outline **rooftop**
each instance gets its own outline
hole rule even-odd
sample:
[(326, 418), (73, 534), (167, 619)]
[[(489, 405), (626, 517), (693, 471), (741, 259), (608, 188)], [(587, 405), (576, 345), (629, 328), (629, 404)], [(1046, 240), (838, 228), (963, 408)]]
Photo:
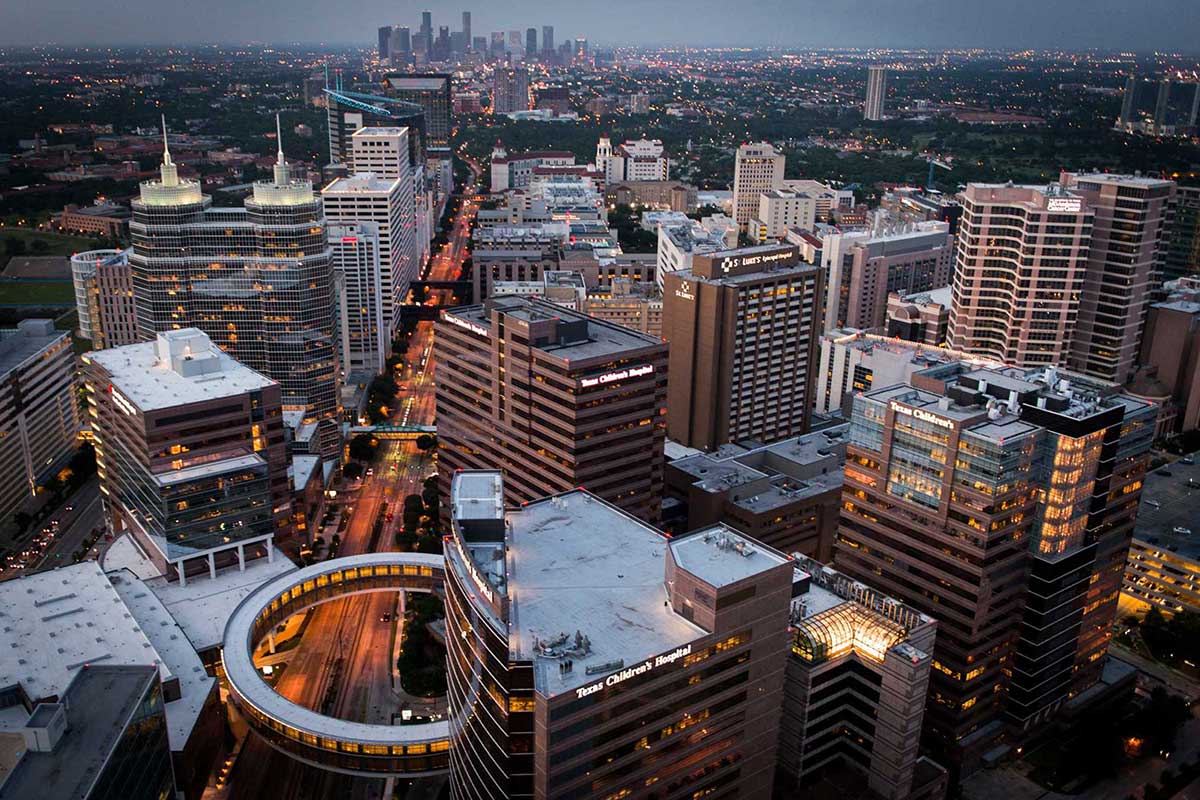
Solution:
[(337, 178), (324, 187), (321, 192), (322, 196), (334, 194), (390, 193), (399, 182), (399, 179), (387, 179), (370, 172), (361, 172), (348, 177)]
[(788, 561), (787, 557), (750, 540), (724, 524), (718, 524), (683, 537), (670, 540), (670, 548), (676, 564), (715, 588), (719, 588), (739, 582)]
[(69, 331), (59, 331), (54, 329), (53, 321), (44, 319), (29, 319), (20, 321), (17, 328), (0, 330), (0, 376), (4, 376), (44, 351), (69, 335)]
[(66, 713), (68, 727), (52, 752), (26, 751), (16, 767), (0, 787), (0, 798), (52, 798), (56, 800), (84, 800), (91, 796), (91, 790), (153, 679), (153, 668), (146, 666), (90, 665), (77, 673), (66, 692), (68, 706)]
[[(671, 650), (708, 634), (705, 630), (674, 613), (669, 606), (665, 578), (667, 539), (657, 530), (580, 489), (507, 511), (507, 578), (510, 601), (510, 652), (514, 658), (534, 660), (536, 689), (549, 697), (578, 687), (644, 659)], [(538, 655), (551, 649), (570, 647), (576, 630), (588, 640), (587, 654), (572, 654), (573, 670), (560, 673), (557, 656)], [(604, 535), (602, 544), (596, 537), (600, 530)]]
[(274, 381), (241, 364), (212, 343), (208, 336), (193, 327), (158, 334), (157, 340), (96, 351), (86, 354), (85, 359), (101, 366), (109, 373), (112, 386), (131, 404), (142, 411), (147, 412), (240, 395), (274, 385)]

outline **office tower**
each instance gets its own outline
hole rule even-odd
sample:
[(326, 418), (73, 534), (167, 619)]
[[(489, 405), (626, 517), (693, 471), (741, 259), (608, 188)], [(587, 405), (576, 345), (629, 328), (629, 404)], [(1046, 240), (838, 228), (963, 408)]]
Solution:
[[(399, 175), (356, 170), (351, 176), (334, 180), (322, 190), (322, 198), (329, 222), (341, 224), (369, 223), (375, 226), (379, 244), (380, 284), (382, 288), (380, 303), (384, 326), (380, 334), (389, 344), (399, 324), (400, 308), (406, 298), (411, 281), (417, 278), (417, 236), (414, 228), (413, 189), (411, 173), (401, 168)], [(368, 142), (401, 139), (406, 133), (402, 129), (368, 128), (359, 132), (363, 142), (361, 149), (366, 150)], [(375, 349), (372, 342), (366, 348)]]
[(1138, 133), (1156, 136), (1188, 136), (1195, 132), (1200, 112), (1200, 83), (1193, 80), (1173, 80), (1170, 76), (1157, 80), (1129, 76), (1125, 84), (1121, 111), (1114, 128), (1129, 133)]
[(28, 319), (20, 321), (15, 329), (0, 330), (0, 431), (0, 475), (5, 476), (0, 492), (0, 516), (8, 520), (35, 497), (39, 484), (50, 478), (74, 452), (80, 422), (76, 394), (75, 366), (69, 331), (57, 331), (50, 319)]
[(524, 41), (521, 30), (510, 30), (508, 33), (508, 51), (515, 55), (524, 53)]
[(555, 52), (555, 47), (554, 26), (545, 24), (542, 28), (542, 52), (552, 54)]
[(392, 35), (392, 26), (383, 26), (378, 29), (378, 57), (381, 61), (389, 58), (391, 37)]
[(406, 27), (397, 27), (393, 29), (392, 34), (390, 52), (391, 57), (389, 61), (393, 64), (402, 63), (407, 63), (411, 58), (413, 48), (410, 28)]
[(1176, 187), (1174, 198), (1169, 209), (1170, 220), (1165, 232), (1161, 263), (1162, 278), (1169, 281), (1184, 277), (1200, 277), (1200, 186), (1180, 186)]
[(472, 46), (473, 41), (472, 34), (472, 13), (469, 11), (462, 11), (462, 28), (463, 40), (468, 47)]
[(662, 140), (628, 140), (614, 149), (607, 135), (602, 135), (598, 142), (596, 154), (596, 167), (604, 172), (606, 181), (610, 183), (629, 181), (666, 181), (669, 177), (669, 160), (665, 154)]
[(420, 106), (424, 112), (426, 147), (431, 150), (448, 148), (452, 129), (451, 112), (452, 108), (451, 87), (451, 75), (443, 73), (413, 73), (409, 74), (389, 74), (384, 79), (384, 92), (389, 97)]
[(490, 54), (493, 59), (500, 57), (505, 53), (505, 45), (504, 32), (494, 32), (490, 33)]
[(951, 349), (1018, 366), (1058, 365), (1065, 362), (1075, 330), (1092, 234), (1094, 212), (1079, 194), (1058, 186), (1016, 186), (997, 184), (969, 184), (961, 196), (963, 211), (956, 247), (952, 298), (947, 343)]
[(823, 237), (822, 260), (827, 280), (823, 330), (829, 331), (839, 328), (873, 329), (885, 326), (889, 294), (895, 292), (909, 294), (939, 289), (950, 285), (954, 254), (954, 240), (944, 222), (927, 222), (899, 225), (885, 215), (877, 215), (870, 229), (863, 231), (836, 232)]
[(488, 52), (488, 47), (487, 38), (482, 36), (476, 36), (472, 38), (472, 49), (475, 53), (484, 55), (486, 56)]
[(538, 53), (537, 38), (537, 30), (534, 26), (526, 29), (525, 40), (525, 50), (527, 57), (532, 58)]
[(328, 230), (334, 268), (339, 277), (340, 347), (339, 361), (344, 376), (355, 376), (345, 379), (345, 383), (357, 383), (358, 377), (368, 381), (385, 369), (391, 339), (390, 332), (383, 311), (383, 275), (385, 270), (381, 258), (378, 226), (371, 222), (355, 222), (341, 223), (331, 219)]
[(211, 208), (211, 199), (201, 193), (199, 181), (179, 178), (166, 146), (160, 180), (142, 182), (139, 196), (133, 200), (132, 251), (129, 256), (142, 338), (183, 327), (200, 327), (217, 345), (248, 367), (264, 374), (281, 384), (283, 407), (293, 429), (310, 424), (317, 429), (316, 451), (326, 460), (339, 459), (340, 449), (334, 281), (322, 204), (307, 180), (292, 179), (280, 142), (273, 178), (256, 182), (243, 208)]
[(421, 17), (421, 23), (419, 31), (420, 44), (414, 50), (427, 56), (431, 53), (434, 42), (434, 36), (432, 22), (432, 15), (431, 11), (423, 11)]
[(744, 231), (752, 217), (758, 212), (760, 194), (771, 190), (783, 188), (785, 156), (767, 142), (753, 144), (742, 144), (736, 151), (733, 194), (734, 218), (740, 229)]
[(70, 260), (78, 318), (78, 329), (80, 336), (91, 341), (93, 349), (129, 344), (139, 340), (136, 305), (127, 250), (95, 250), (74, 254)]
[(98, 469), (112, 531), (129, 530), (162, 573), (182, 577), (244, 560), (246, 545), (269, 545), (276, 536), (289, 536), (290, 494), (281, 389), (277, 382), (236, 361), (196, 327), (159, 332), (155, 340), (89, 353), (82, 359), (87, 402), (92, 413)]
[(897, 800), (944, 797), (948, 779), (943, 767), (917, 754), (938, 624), (934, 618), (860, 583), (809, 557), (797, 556), (794, 563), (800, 578), (793, 586), (791, 646), (787, 667), (779, 750), (779, 786), (776, 791), (802, 792), (822, 778), (823, 768), (840, 761), (842, 767), (864, 773), (872, 796)]
[(434, 354), (438, 365), (437, 406), (439, 441), (439, 484), (448, 494), (452, 475), (460, 469), (505, 469), (506, 501), (516, 503), (581, 486), (643, 520), (654, 521), (659, 517), (663, 485), (664, 407), (666, 399), (667, 346), (660, 340), (540, 300), (508, 297), (443, 312), (435, 327)]
[(1128, 175), (1099, 174), (1063, 176), (1094, 213), (1085, 277), (1078, 301), (1078, 317), (1067, 365), (1075, 371), (1123, 384), (1133, 377), (1151, 292), (1158, 288), (1158, 268), (1168, 209), (1175, 187), (1172, 181)]
[(733, 220), (723, 214), (715, 214), (699, 221), (691, 220), (679, 223), (663, 223), (659, 225), (655, 269), (655, 279), (661, 291), (665, 286), (666, 277), (671, 273), (691, 269), (695, 257), (727, 250), (737, 246), (737, 227)]
[[(720, 525), (685, 538), (665, 539), (661, 532), (580, 487), (516, 506), (507, 502), (509, 477), (488, 470), (455, 473), (449, 494), (453, 514), (445, 570), (451, 792), (455, 797), (520, 798), (659, 796), (644, 792), (649, 785), (664, 796), (723, 796), (762, 800), (771, 797), (789, 641), (786, 635), (794, 564), (784, 555)], [(612, 722), (601, 736), (586, 733), (599, 721)], [(486, 674), (487, 691), (476, 688)]]
[(760, 194), (757, 212), (747, 225), (749, 238), (756, 243), (782, 239), (790, 228), (795, 228), (810, 231), (815, 227), (817, 200), (806, 193), (791, 191), (784, 189), (774, 189)]
[(849, 577), (868, 582), (939, 621), (926, 718), (926, 745), (965, 773), (973, 772), (1006, 731), (1020, 741), (1063, 704), (1097, 682), (1104, 660), (1154, 427), (1155, 406), (1119, 393), (1115, 386), (1045, 369), (982, 369), (950, 363), (916, 373), (910, 383), (874, 388), (855, 396), (835, 563)]
[(574, 51), (577, 59), (586, 61), (589, 55), (589, 49), (588, 40), (583, 38), (575, 39), (575, 47)]
[(337, 89), (326, 89), (329, 144), (331, 164), (348, 164), (351, 159), (353, 134), (363, 127), (402, 127), (417, 133), (408, 137), (410, 152), (410, 162), (415, 170), (424, 168), (426, 157), (426, 121), (423, 107), (416, 103), (398, 99)]
[(452, 31), (450, 34), (450, 53), (456, 56), (464, 55), (469, 50), (470, 42), (465, 39), (461, 31)]
[(885, 66), (869, 66), (864, 109), (864, 119), (871, 121), (882, 121), (884, 117), (887, 89), (887, 71)]
[(88, 664), (78, 671), (62, 695), (38, 704), (16, 735), (25, 741), (14, 747), (15, 761), (0, 787), (1, 796), (16, 798), (73, 798), (77, 800), (98, 800), (118, 796), (127, 800), (155, 800), (176, 795), (162, 689), (157, 668), (144, 663), (136, 665)]
[(831, 185), (810, 179), (785, 179), (782, 183), (782, 188), (786, 191), (807, 195), (815, 200), (815, 210), (817, 222), (833, 222), (835, 212), (844, 212), (850, 210), (855, 204), (854, 191), (846, 189), (836, 189)]
[(524, 67), (497, 67), (493, 73), (493, 115), (525, 110), (529, 109), (529, 73)]
[(667, 423), (671, 440), (710, 452), (727, 443), (752, 439), (769, 443), (808, 431), (823, 283), (822, 271), (816, 266), (800, 263), (797, 248), (790, 245), (752, 247), (693, 256), (691, 268), (667, 274), (664, 289), (664, 333), (671, 346)]
[(432, 52), (432, 60), (439, 61), (443, 61), (448, 60), (451, 51), (449, 26), (439, 26), (438, 34)]

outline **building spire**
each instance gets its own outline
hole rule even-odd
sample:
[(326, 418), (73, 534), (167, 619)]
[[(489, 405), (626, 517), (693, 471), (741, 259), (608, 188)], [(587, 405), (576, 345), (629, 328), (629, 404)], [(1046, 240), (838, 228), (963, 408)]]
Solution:
[(280, 186), (287, 185), (290, 181), (289, 169), (283, 153), (280, 116), (277, 112), (276, 117), (277, 140), (278, 146), (277, 157), (277, 161), (274, 167), (274, 183)]
[(163, 162), (160, 169), (161, 177), (161, 182), (163, 186), (177, 186), (179, 183), (177, 167), (173, 162), (170, 155), (165, 118), (164, 113), (161, 120), (164, 149), (163, 154)]

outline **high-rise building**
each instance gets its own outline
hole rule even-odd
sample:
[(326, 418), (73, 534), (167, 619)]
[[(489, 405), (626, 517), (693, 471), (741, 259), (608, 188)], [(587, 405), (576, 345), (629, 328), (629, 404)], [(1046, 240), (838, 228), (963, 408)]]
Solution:
[(36, 496), (39, 485), (53, 475), (73, 453), (80, 427), (75, 378), (75, 361), (69, 332), (56, 330), (52, 321), (45, 319), (20, 320), (15, 329), (0, 330), (0, 432), (0, 475), (5, 476), (0, 491), (0, 517), (10, 519)]
[(687, 446), (711, 451), (729, 442), (753, 439), (767, 443), (805, 433), (809, 428), (823, 281), (820, 268), (800, 262), (797, 247), (786, 245), (752, 247), (693, 256), (691, 268), (666, 275), (664, 290), (664, 334), (670, 345), (670, 368), (667, 421), (669, 438)]
[(1095, 213), (1078, 193), (1058, 186), (1016, 186), (1001, 184), (969, 184), (961, 195), (963, 212), (956, 243), (952, 298), (947, 343), (952, 349), (1020, 367), (1064, 364), (1075, 332)]
[(493, 72), (493, 114), (502, 114), (529, 109), (529, 73), (524, 67), (510, 67), (498, 66)]
[(1087, 175), (1064, 175), (1064, 181), (1081, 196), (1094, 215), (1082, 290), (1077, 298), (1078, 316), (1067, 364), (1072, 370), (1122, 384), (1133, 378), (1151, 295), (1161, 279), (1158, 272), (1169, 205), (1174, 191), (1174, 182), (1161, 179), (1108, 173)]
[(506, 51), (504, 33), (501, 31), (493, 31), (490, 35), (490, 54), (493, 59), (503, 56)]
[(823, 237), (822, 260), (827, 280), (823, 329), (828, 331), (840, 328), (873, 329), (885, 326), (889, 293), (910, 294), (950, 286), (954, 255), (954, 242), (946, 223), (938, 221), (898, 225), (884, 215), (877, 215), (870, 229), (862, 231), (837, 231)]
[(488, 42), (486, 37), (482, 36), (474, 36), (472, 39), (472, 49), (475, 53), (487, 56), (488, 51)]
[(629, 181), (664, 181), (669, 179), (669, 160), (665, 154), (662, 140), (628, 140), (614, 149), (608, 136), (603, 134), (598, 141), (596, 156), (596, 167), (605, 173), (605, 180), (609, 183)]
[(410, 28), (406, 26), (394, 27), (392, 33), (390, 51), (390, 61), (393, 65), (405, 63), (411, 60), (412, 50), (412, 40)]
[(554, 26), (545, 24), (542, 28), (542, 52), (553, 54), (555, 51), (555, 45)]
[(869, 67), (864, 108), (864, 119), (872, 121), (880, 121), (884, 119), (887, 89), (887, 69), (883, 66), (875, 65)]
[(1166, 229), (1162, 251), (1162, 278), (1169, 281), (1184, 277), (1200, 277), (1200, 186), (1181, 186), (1176, 187), (1174, 199), (1170, 205), (1170, 221)]
[(270, 545), (276, 536), (288, 536), (291, 499), (280, 384), (234, 360), (199, 329), (186, 328), (158, 333), (156, 340), (93, 352), (84, 356), (84, 380), (96, 443), (98, 472), (112, 531), (130, 530), (163, 575), (169, 571), (185, 581), (188, 574), (209, 573), (221, 565), (243, 562), (248, 545)]
[(514, 55), (519, 55), (524, 53), (524, 40), (521, 30), (510, 30), (508, 33), (508, 51)]
[(760, 243), (770, 240), (781, 240), (792, 227), (811, 231), (815, 225), (817, 200), (806, 193), (780, 189), (773, 189), (760, 194), (757, 212), (747, 225), (747, 233), (753, 242)]
[(695, 257), (727, 250), (737, 246), (737, 227), (733, 220), (723, 214), (716, 214), (698, 221), (692, 220), (680, 224), (666, 223), (658, 225), (658, 234), (655, 269), (655, 279), (661, 291), (665, 286), (666, 278), (669, 274), (683, 270), (690, 270)]
[(448, 495), (452, 476), (461, 469), (505, 469), (506, 501), (516, 503), (581, 486), (644, 520), (658, 520), (663, 488), (664, 413), (667, 376), (667, 346), (661, 340), (536, 299), (507, 297), (443, 312), (435, 327), (434, 353), (438, 365), (437, 404), (439, 443), (439, 484)]
[(392, 32), (392, 26), (383, 26), (378, 29), (378, 57), (381, 61), (389, 58)]
[(537, 38), (537, 30), (534, 26), (526, 29), (525, 42), (525, 50), (527, 57), (532, 58), (538, 53)]
[[(786, 556), (719, 524), (689, 537), (672, 539), (582, 487), (516, 506), (507, 502), (509, 478), (491, 470), (454, 473), (451, 486), (452, 532), (446, 546), (446, 604), (451, 793), (458, 798), (521, 798), (661, 796), (723, 796), (762, 800), (771, 797), (789, 644), (786, 634), (793, 584), (793, 563)], [(588, 732), (603, 721), (604, 733)]]
[(93, 350), (133, 343), (139, 340), (136, 306), (128, 250), (95, 250), (78, 253), (71, 257), (71, 267), (79, 325), (79, 335), (91, 341)]
[(1139, 133), (1157, 136), (1187, 136), (1195, 133), (1200, 116), (1200, 82), (1193, 80), (1174, 80), (1168, 76), (1158, 80), (1140, 78), (1134, 74), (1126, 79), (1121, 112), (1114, 128), (1129, 133)]
[(384, 288), (383, 277), (385, 270), (381, 257), (379, 226), (373, 222), (339, 222), (330, 218), (328, 230), (334, 268), (339, 278), (340, 346), (340, 362), (345, 382), (353, 382), (351, 375), (369, 380), (384, 370), (391, 338), (383, 308)]
[(452, 126), (451, 115), (452, 107), (450, 74), (440, 73), (409, 73), (405, 74), (389, 74), (384, 79), (384, 91), (388, 97), (418, 105), (424, 110), (426, 146), (429, 150), (448, 148)]
[(130, 256), (141, 338), (181, 328), (199, 327), (220, 347), (247, 366), (280, 383), (284, 410), (293, 429), (310, 424), (316, 428), (315, 450), (328, 461), (340, 457), (335, 290), (323, 207), (308, 181), (292, 178), (280, 144), (273, 179), (257, 181), (243, 208), (214, 208), (196, 180), (181, 179), (166, 147), (160, 180), (142, 182), (139, 196), (133, 200), (132, 249)]
[(473, 45), (472, 30), (472, 13), (469, 11), (462, 11), (462, 27), (463, 41), (468, 48)]
[(414, 169), (424, 168), (426, 157), (426, 122), (424, 108), (420, 104), (390, 97), (326, 88), (325, 93), (327, 100), (327, 121), (331, 164), (350, 164), (353, 134), (363, 127), (403, 127), (409, 129), (410, 162)]
[(421, 23), (419, 31), (420, 44), (413, 49), (426, 56), (430, 54), (433, 48), (434, 40), (431, 11), (423, 11), (421, 17)]
[(939, 621), (925, 725), (927, 746), (967, 773), (979, 767), (981, 759), (1006, 733), (1019, 740), (1100, 679), (1153, 434), (1156, 406), (1119, 393), (1116, 386), (1044, 369), (979, 369), (954, 362), (916, 373), (910, 382), (874, 388), (855, 396), (835, 563), (844, 574), (869, 583)]
[(734, 218), (740, 229), (745, 231), (749, 222), (759, 210), (759, 197), (762, 193), (783, 187), (785, 156), (775, 150), (773, 146), (765, 143), (743, 144), (736, 151), (733, 194)]

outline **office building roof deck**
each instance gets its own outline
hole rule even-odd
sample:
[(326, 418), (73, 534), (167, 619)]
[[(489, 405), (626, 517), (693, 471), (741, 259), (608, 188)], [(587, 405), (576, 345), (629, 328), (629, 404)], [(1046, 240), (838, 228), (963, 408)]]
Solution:
[(724, 524), (717, 524), (680, 538), (670, 540), (671, 552), (678, 565), (715, 588), (720, 588), (750, 578), (768, 569), (788, 562), (789, 558), (757, 542), (753, 542)]
[(153, 679), (153, 668), (146, 665), (89, 665), (77, 672), (65, 694), (69, 704), (66, 713), (68, 727), (52, 752), (26, 751), (19, 762), (0, 787), (0, 798), (25, 798), (42, 797), (54, 800), (87, 800), (113, 749)]
[(30, 319), (19, 322), (17, 328), (0, 330), (0, 376), (5, 375), (38, 355), (41, 351), (67, 336), (70, 332), (54, 330), (53, 321), (45, 319)]
[[(669, 541), (659, 531), (584, 491), (578, 490), (528, 504), (506, 512), (507, 583), (510, 600), (510, 650), (513, 657), (534, 661), (537, 691), (549, 696), (571, 690), (623, 668), (705, 636), (708, 632), (671, 611), (665, 584), (665, 557)], [(558, 659), (564, 655), (574, 663), (571, 671), (560, 671)]]
[[(661, 339), (579, 313), (550, 302), (531, 297), (507, 296), (491, 300), (486, 304), (460, 307), (442, 312), (447, 319), (456, 319), (490, 332), (492, 308), (518, 320), (532, 323), (553, 320), (574, 324), (570, 336), (554, 342), (532, 345), (536, 350), (568, 362), (577, 361), (617, 357), (643, 348), (663, 346)], [(587, 335), (577, 335), (584, 330)]]
[(335, 178), (321, 190), (321, 195), (332, 194), (367, 194), (390, 193), (399, 182), (399, 178), (389, 179), (370, 172), (360, 172), (351, 176)]
[(113, 388), (134, 407), (146, 412), (228, 397), (233, 397), (274, 385), (274, 381), (243, 365), (214, 345), (208, 337), (196, 328), (190, 328), (158, 334), (157, 340), (90, 352), (84, 360), (98, 364), (108, 371)]

